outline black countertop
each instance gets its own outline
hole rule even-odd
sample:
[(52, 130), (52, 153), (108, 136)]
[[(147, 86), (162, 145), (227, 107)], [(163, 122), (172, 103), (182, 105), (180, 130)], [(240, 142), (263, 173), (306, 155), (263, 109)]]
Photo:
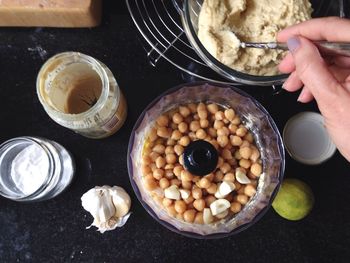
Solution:
[[(311, 214), (301, 221), (293, 222), (282, 219), (272, 209), (254, 226), (235, 236), (219, 240), (202, 240), (190, 239), (171, 232), (152, 219), (143, 208), (134, 194), (129, 181), (126, 159), (128, 140), (133, 126), (142, 110), (157, 96), (171, 87), (191, 79), (164, 61), (155, 68), (149, 65), (144, 51), (138, 39), (139, 35), (128, 14), (124, 2), (112, 5), (107, 1), (102, 26), (94, 29), (0, 28), (0, 92), (2, 100), (0, 104), (0, 143), (11, 138), (25, 135), (42, 136), (59, 142), (72, 152), (77, 163), (77, 173), (73, 183), (66, 192), (54, 199), (38, 203), (17, 203), (0, 197), (0, 262), (186, 262), (348, 262), (350, 255), (350, 185), (349, 164), (337, 153), (330, 161), (318, 166), (304, 166), (287, 157), (285, 176), (299, 178), (308, 183), (314, 191), (316, 202)], [(101, 140), (87, 139), (54, 123), (44, 111), (36, 96), (35, 82), (38, 71), (45, 60), (55, 54), (64, 51), (80, 51), (101, 60), (110, 67), (127, 99), (129, 109), (127, 121), (121, 130), (112, 137)], [(106, 184), (123, 186), (132, 197), (132, 216), (123, 228), (101, 234), (93, 229), (85, 229), (92, 221), (92, 217), (81, 207), (80, 196), (93, 186)], [(272, 88), (243, 87), (244, 90), (259, 100), (268, 110), (281, 130), (288, 119), (296, 113), (308, 110), (317, 111), (316, 103), (302, 105), (296, 102), (297, 94), (282, 93), (272, 96)]]

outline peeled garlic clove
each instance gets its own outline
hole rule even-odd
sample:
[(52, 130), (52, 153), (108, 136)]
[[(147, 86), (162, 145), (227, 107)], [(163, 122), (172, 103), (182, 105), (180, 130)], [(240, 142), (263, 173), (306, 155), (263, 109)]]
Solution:
[(123, 188), (116, 186), (115, 186), (110, 189), (110, 192), (112, 196), (112, 200), (115, 207), (116, 208), (115, 217), (122, 217), (126, 215), (129, 212), (131, 204), (131, 201), (130, 197)]
[(210, 208), (213, 216), (215, 216), (223, 212), (229, 208), (230, 208), (231, 205), (229, 201), (225, 199), (219, 199), (215, 201), (210, 205)]
[(216, 215), (216, 218), (221, 219), (225, 218), (228, 214), (229, 213), (228, 209), (226, 210), (225, 211), (221, 213)]
[(235, 190), (235, 184), (231, 182), (230, 182), (225, 181), (221, 183), (218, 189), (219, 192), (221, 196), (225, 196), (229, 194), (230, 193)]
[(181, 198), (185, 200), (186, 199), (190, 197), (190, 191), (188, 190), (182, 189), (178, 190), (180, 191)]
[(174, 185), (173, 185), (169, 187), (164, 190), (165, 197), (169, 199), (176, 200), (180, 200), (180, 192), (178, 188), (178, 186)]
[(223, 199), (225, 196), (220, 193), (218, 189), (215, 194), (214, 193), (215, 198), (219, 199)]
[(241, 184), (247, 184), (251, 183), (251, 181), (246, 175), (246, 174), (239, 170), (237, 170), (235, 176), (236, 174), (236, 177), (237, 181)]
[(213, 222), (214, 219), (210, 209), (209, 208), (205, 208), (203, 211), (203, 220), (205, 224), (209, 224)]

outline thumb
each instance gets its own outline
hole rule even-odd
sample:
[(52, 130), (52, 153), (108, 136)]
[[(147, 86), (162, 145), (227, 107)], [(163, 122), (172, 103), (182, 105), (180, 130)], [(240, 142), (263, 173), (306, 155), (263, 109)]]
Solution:
[(291, 37), (287, 42), (289, 50), (292, 54), (296, 68), (297, 74), (304, 85), (313, 95), (321, 108), (325, 108), (332, 104), (337, 96), (343, 90), (340, 83), (336, 79), (329, 70), (326, 63), (320, 54), (320, 53), (316, 46), (310, 41), (302, 37)]

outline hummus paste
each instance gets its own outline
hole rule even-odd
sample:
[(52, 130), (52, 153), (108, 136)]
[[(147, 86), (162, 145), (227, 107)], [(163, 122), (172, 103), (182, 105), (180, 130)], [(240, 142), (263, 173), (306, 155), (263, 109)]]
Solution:
[(276, 41), (277, 33), (288, 26), (310, 19), (312, 10), (309, 0), (204, 0), (199, 17), (198, 28), (198, 37), (209, 53), (221, 62), (233, 69), (253, 75), (269, 76), (279, 74), (277, 66), (283, 57), (285, 52), (278, 50), (269, 50), (250, 48), (240, 48), (240, 42), (272, 42)]

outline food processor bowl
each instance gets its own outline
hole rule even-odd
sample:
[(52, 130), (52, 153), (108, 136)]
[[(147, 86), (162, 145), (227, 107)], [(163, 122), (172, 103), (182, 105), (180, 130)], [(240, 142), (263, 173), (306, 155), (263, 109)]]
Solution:
[[(198, 238), (222, 238), (239, 232), (251, 226), (263, 216), (270, 206), (283, 178), (285, 163), (285, 155), (282, 140), (279, 132), (272, 118), (262, 105), (249, 95), (236, 88), (221, 85), (202, 82), (181, 85), (169, 90), (157, 98), (144, 110), (134, 126), (129, 143), (128, 152), (128, 170), (131, 183), (136, 194), (140, 202), (151, 216), (164, 226), (173, 231), (189, 237)], [(169, 215), (164, 208), (159, 205), (152, 197), (149, 191), (146, 190), (142, 180), (141, 158), (146, 139), (150, 130), (154, 125), (156, 119), (162, 114), (180, 105), (188, 104), (193, 102), (206, 102), (215, 103), (225, 108), (233, 108), (241, 118), (243, 124), (252, 132), (257, 146), (260, 152), (263, 166), (263, 172), (258, 181), (257, 193), (239, 213), (233, 216), (211, 224), (205, 225), (184, 222)]]

